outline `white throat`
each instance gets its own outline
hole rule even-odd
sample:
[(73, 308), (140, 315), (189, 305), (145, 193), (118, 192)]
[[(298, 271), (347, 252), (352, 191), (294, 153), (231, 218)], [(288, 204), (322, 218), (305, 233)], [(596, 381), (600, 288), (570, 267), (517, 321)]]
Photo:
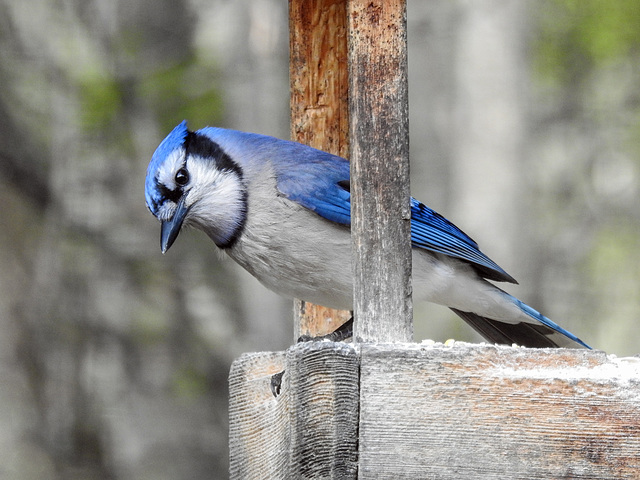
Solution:
[(222, 170), (212, 167), (209, 160), (198, 157), (188, 157), (186, 166), (191, 176), (191, 185), (184, 203), (189, 209), (189, 213), (185, 221), (186, 225), (191, 225), (202, 230), (222, 249), (231, 246), (241, 232), (244, 225), (247, 211), (246, 188), (239, 172), (231, 170)]

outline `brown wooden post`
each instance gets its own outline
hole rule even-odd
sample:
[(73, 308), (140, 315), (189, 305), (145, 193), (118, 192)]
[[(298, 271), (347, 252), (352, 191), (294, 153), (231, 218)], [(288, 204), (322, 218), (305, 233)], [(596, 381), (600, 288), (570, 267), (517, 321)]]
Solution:
[(411, 273), (409, 157), (406, 12), (406, 0), (349, 0), (347, 16), (349, 23), (349, 83), (352, 237), (354, 257), (353, 264), (355, 286), (354, 305), (355, 316), (354, 335), (357, 341), (374, 342), (410, 342), (413, 335), (411, 290)]
[[(348, 154), (349, 133), (347, 60), (346, 0), (289, 0), (290, 36), (291, 138), (296, 141), (344, 157)], [(350, 312), (335, 310), (297, 300), (294, 304), (295, 327), (294, 332), (295, 339), (304, 334), (314, 336), (322, 335), (333, 331), (350, 317)]]

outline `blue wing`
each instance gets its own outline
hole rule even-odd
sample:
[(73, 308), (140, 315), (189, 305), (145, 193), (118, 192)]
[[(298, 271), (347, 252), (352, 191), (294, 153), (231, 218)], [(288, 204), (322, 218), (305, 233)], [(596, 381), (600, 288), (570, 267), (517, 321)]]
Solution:
[(477, 243), (452, 223), (442, 216), (425, 205), (411, 197), (412, 229), (411, 236), (413, 246), (465, 260), (473, 264), (483, 277), (493, 280), (517, 283), (515, 279), (479, 250)]
[[(323, 152), (304, 149), (295, 152), (295, 156), (285, 158), (297, 158), (296, 163), (280, 171), (278, 175), (278, 187), (284, 195), (332, 222), (344, 225), (350, 225), (350, 209), (349, 164), (345, 159)], [(483, 277), (493, 280), (517, 283), (510, 275), (480, 251), (476, 242), (445, 218), (425, 205), (411, 198), (412, 228), (411, 237), (413, 246), (457, 258), (471, 263)]]
[[(288, 198), (298, 203), (328, 220), (343, 225), (350, 225), (350, 198), (349, 183), (350, 169), (349, 162), (343, 158), (319, 151), (303, 147), (287, 158), (295, 158), (296, 162), (278, 172), (278, 188)], [(295, 150), (298, 144), (289, 144)]]

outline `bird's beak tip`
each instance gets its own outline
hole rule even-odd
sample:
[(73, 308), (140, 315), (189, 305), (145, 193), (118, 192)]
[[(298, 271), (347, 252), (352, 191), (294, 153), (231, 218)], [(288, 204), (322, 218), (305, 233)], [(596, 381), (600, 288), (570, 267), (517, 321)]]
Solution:
[(165, 254), (172, 245), (178, 236), (184, 220), (187, 215), (189, 209), (184, 206), (184, 196), (178, 203), (176, 211), (171, 219), (166, 221), (162, 221), (160, 244), (162, 253)]
[(163, 255), (166, 254), (176, 238), (177, 238), (180, 227), (180, 225), (177, 226), (174, 224), (168, 222), (163, 224), (161, 234), (161, 240), (160, 244), (161, 248), (161, 252)]

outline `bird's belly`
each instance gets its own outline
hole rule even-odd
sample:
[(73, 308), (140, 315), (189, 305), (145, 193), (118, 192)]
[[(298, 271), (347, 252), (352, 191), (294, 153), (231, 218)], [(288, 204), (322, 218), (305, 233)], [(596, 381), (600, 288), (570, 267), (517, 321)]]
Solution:
[[(329, 307), (349, 310), (353, 308), (353, 284), (351, 262), (351, 248), (349, 230), (343, 227), (330, 224), (311, 232), (307, 229), (290, 228), (286, 239), (266, 234), (264, 228), (260, 229), (261, 235), (245, 235), (239, 245), (228, 252), (231, 257), (269, 289), (286, 297), (296, 298)], [(462, 294), (465, 289), (460, 283), (459, 270), (466, 267), (457, 261), (450, 262), (445, 258), (439, 258), (423, 250), (413, 249), (413, 279), (414, 300), (419, 301), (424, 300), (446, 305), (464, 307), (458, 302), (464, 302), (466, 295)], [(474, 272), (469, 272), (470, 277), (475, 277)]]
[[(269, 289), (286, 297), (297, 298), (328, 307), (349, 310), (353, 309), (353, 285), (351, 261), (351, 241), (349, 228), (332, 223), (305, 209), (290, 202), (271, 202), (277, 208), (268, 215), (256, 215), (264, 220), (260, 222), (253, 221), (246, 225), (242, 236), (233, 247), (225, 251), (239, 264)], [(501, 309), (502, 297), (494, 286), (478, 277), (471, 267), (464, 262), (441, 255), (436, 255), (421, 249), (413, 249), (413, 282), (414, 301), (428, 301), (466, 311), (481, 311), (492, 312)]]
[(231, 257), (269, 289), (286, 297), (296, 298), (333, 308), (351, 310), (353, 301), (352, 284), (350, 235), (347, 227), (336, 225), (318, 217), (314, 214), (310, 214), (317, 218), (301, 227), (297, 223), (288, 225), (286, 221), (277, 226), (273, 225), (271, 229), (264, 225), (259, 228), (248, 229), (236, 246), (226, 252)]

